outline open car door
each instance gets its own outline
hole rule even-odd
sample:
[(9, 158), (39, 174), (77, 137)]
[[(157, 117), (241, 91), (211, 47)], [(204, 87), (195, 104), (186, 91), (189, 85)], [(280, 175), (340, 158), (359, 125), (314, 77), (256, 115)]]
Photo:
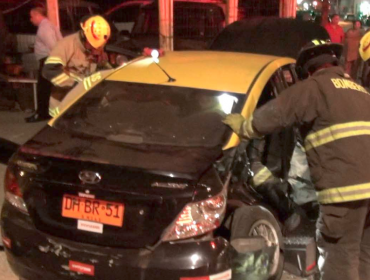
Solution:
[(262, 54), (286, 57), (296, 58), (300, 50), (305, 44), (314, 39), (326, 40), (330, 38), (326, 30), (321, 26), (315, 23), (293, 19), (271, 18), (256, 18), (237, 21), (226, 27), (214, 40), (210, 47), (211, 50), (224, 51), (242, 52)]

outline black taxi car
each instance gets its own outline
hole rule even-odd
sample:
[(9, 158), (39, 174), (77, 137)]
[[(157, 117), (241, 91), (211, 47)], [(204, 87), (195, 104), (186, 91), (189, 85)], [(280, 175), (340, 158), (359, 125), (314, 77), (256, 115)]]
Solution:
[[(167, 52), (163, 57), (140, 57), (116, 69), (98, 73), (76, 86), (56, 109), (56, 116), (40, 132), (19, 148), (9, 161), (5, 181), (6, 196), (1, 215), (1, 231), (7, 259), (13, 271), (22, 279), (32, 280), (51, 279), (96, 279), (209, 280), (247, 279), (252, 274), (259, 279), (281, 279), (284, 263), (284, 255), (288, 256), (280, 226), (273, 213), (249, 192), (245, 179), (248, 169), (243, 145), (239, 145), (239, 139), (222, 121), (226, 114), (239, 112), (247, 117), (261, 104), (273, 98), (281, 91), (296, 81), (293, 59), (266, 55), (209, 51)], [(296, 248), (297, 274), (308, 275), (315, 272), (315, 248), (309, 257), (302, 257), (302, 248)], [(282, 152), (282, 162), (287, 161)]]

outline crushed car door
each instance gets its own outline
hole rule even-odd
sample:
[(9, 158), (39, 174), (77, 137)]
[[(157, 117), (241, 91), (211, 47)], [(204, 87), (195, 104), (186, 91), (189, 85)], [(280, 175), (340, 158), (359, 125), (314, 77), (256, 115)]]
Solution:
[[(293, 128), (288, 128), (283, 131), (266, 136), (265, 147), (261, 161), (275, 176), (284, 180), (287, 180), (290, 166), (290, 160), (294, 149), (295, 143)], [(291, 65), (288, 65), (276, 71), (265, 86), (258, 102), (257, 107), (258, 108), (262, 106), (274, 98), (290, 85), (295, 83), (296, 79), (294, 75), (294, 71)], [(287, 75), (286, 79), (284, 75)]]

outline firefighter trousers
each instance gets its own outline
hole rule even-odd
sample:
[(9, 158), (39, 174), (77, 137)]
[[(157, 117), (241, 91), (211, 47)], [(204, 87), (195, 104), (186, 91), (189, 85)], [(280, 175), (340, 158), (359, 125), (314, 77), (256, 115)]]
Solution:
[(52, 84), (49, 80), (45, 79), (42, 75), (42, 69), (44, 65), (46, 58), (40, 60), (40, 66), (38, 74), (37, 91), (37, 112), (40, 117), (48, 117), (49, 115), (49, 101), (53, 85)]
[(317, 224), (317, 243), (320, 254), (318, 264), (321, 276), (321, 280), (370, 280), (370, 200), (360, 200), (358, 201), (348, 202), (344, 203), (320, 205), (320, 215)]

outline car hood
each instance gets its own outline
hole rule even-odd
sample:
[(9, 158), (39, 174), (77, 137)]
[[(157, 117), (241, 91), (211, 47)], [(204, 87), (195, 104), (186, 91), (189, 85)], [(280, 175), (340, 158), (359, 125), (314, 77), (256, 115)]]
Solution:
[(330, 39), (326, 29), (315, 23), (293, 19), (269, 18), (257, 18), (255, 19), (248, 19), (235, 22), (224, 29), (216, 38), (210, 47), (211, 50), (226, 51), (245, 52), (272, 55), (284, 57), (290, 57), (295, 59), (303, 46), (314, 39), (318, 39), (325, 40)]
[(221, 146), (211, 148), (197, 147), (181, 147), (150, 145), (138, 145), (128, 144), (107, 140), (103, 138), (90, 136), (89, 135), (63, 131), (48, 126), (21, 147), (21, 152), (35, 154), (50, 157), (69, 159), (120, 166), (129, 168), (142, 169), (152, 173), (166, 175), (173, 177), (195, 180), (199, 178), (212, 164), (215, 160), (221, 156), (222, 150)]

